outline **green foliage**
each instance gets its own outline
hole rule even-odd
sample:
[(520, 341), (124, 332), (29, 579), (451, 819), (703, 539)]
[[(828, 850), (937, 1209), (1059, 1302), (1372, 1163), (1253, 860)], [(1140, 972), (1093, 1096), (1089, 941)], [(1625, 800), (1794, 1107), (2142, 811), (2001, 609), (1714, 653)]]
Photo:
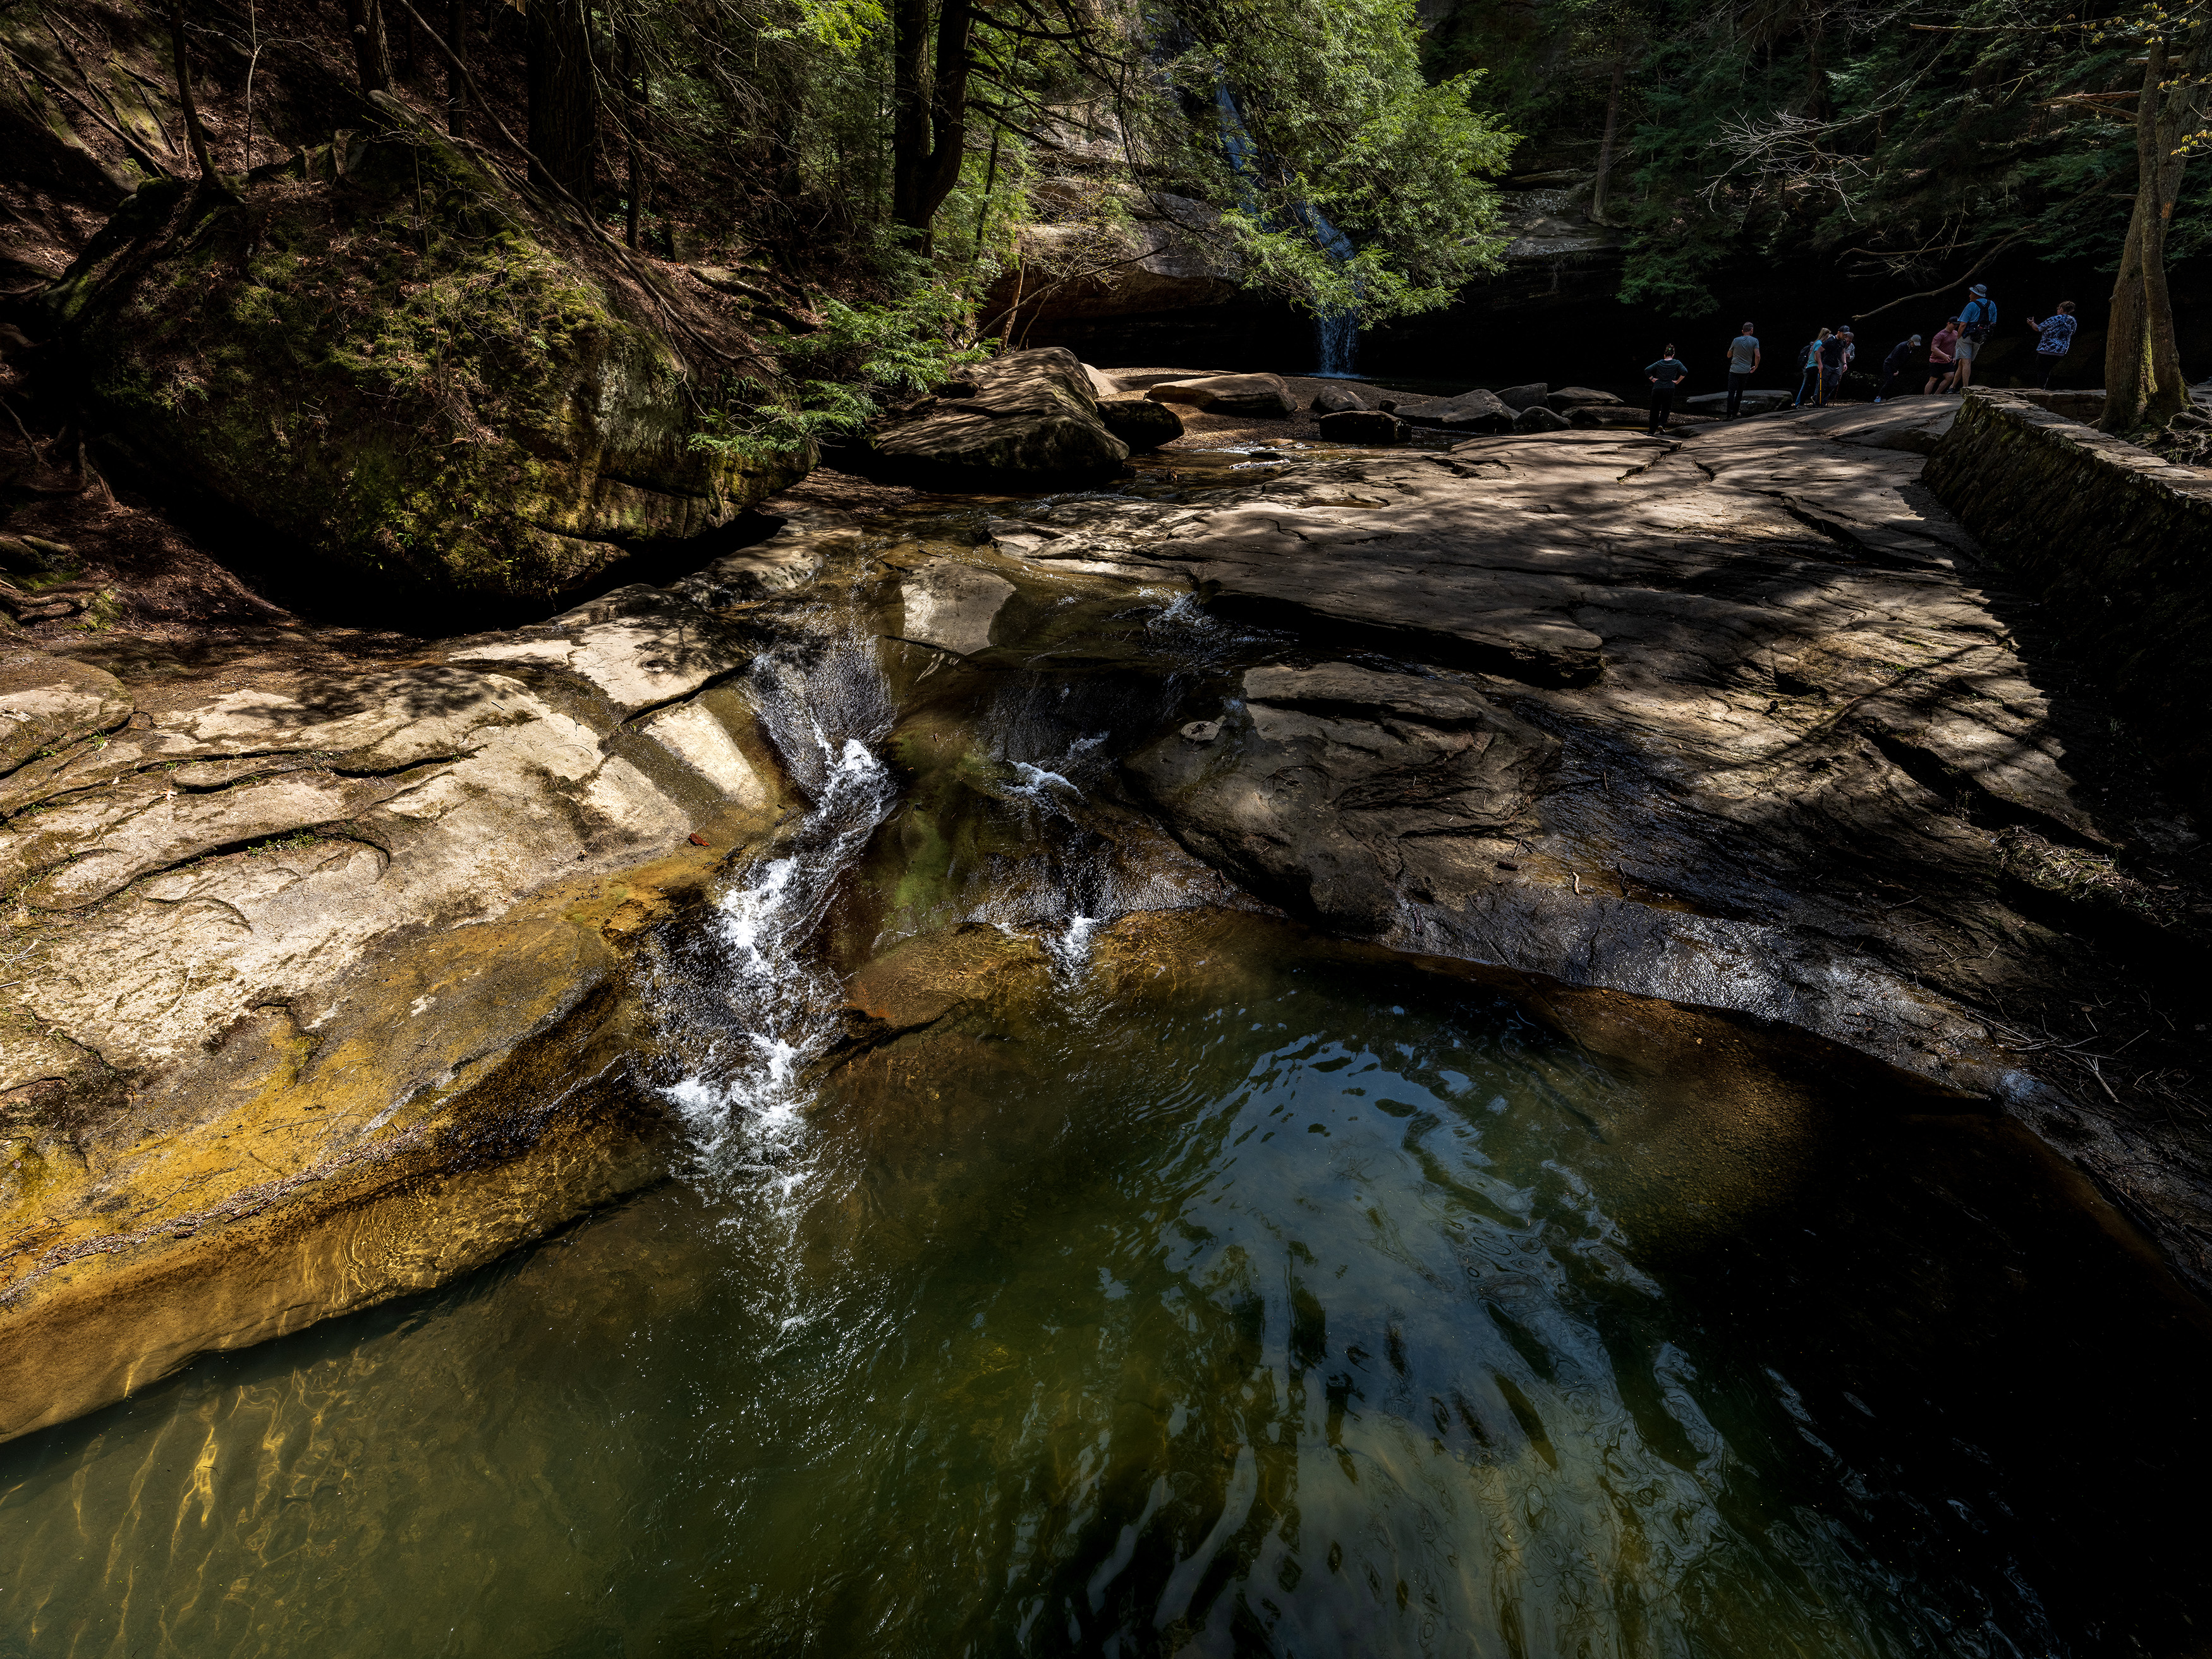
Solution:
[(1156, 38), (1189, 41), (1163, 70), (1174, 98), (1146, 112), (1139, 143), (1178, 179), (1178, 187), (1222, 209), (1221, 229), (1250, 281), (1322, 311), (1357, 304), (1370, 321), (1443, 305), (1466, 280), (1498, 266), (1503, 252), (1496, 193), (1486, 179), (1506, 167), (1515, 136), (1470, 103), (1480, 72), (1468, 70), (1431, 85), (1421, 73), (1419, 27), (1411, 0), (1181, 0), (1146, 13)]
[(821, 326), (811, 333), (784, 335), (772, 342), (785, 371), (780, 383), (750, 377), (732, 386), (727, 401), (710, 410), (688, 442), (694, 450), (759, 460), (805, 453), (823, 439), (857, 434), (888, 398), (923, 392), (947, 380), (958, 367), (987, 357), (997, 341), (975, 341), (968, 305), (959, 291), (937, 280), (921, 280), (898, 298), (883, 303), (851, 305), (833, 298), (823, 301)]

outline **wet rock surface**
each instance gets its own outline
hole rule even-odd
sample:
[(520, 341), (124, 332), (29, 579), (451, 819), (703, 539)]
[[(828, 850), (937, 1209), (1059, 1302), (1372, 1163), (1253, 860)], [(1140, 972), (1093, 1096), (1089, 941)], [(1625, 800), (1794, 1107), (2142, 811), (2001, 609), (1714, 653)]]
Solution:
[[(2212, 922), (2191, 858), (2196, 829), (2111, 742), (2109, 720), (2052, 656), (2035, 617), (1988, 573), (1972, 539), (1919, 482), (1924, 434), (1956, 410), (1918, 399), (1703, 428), (1685, 441), (1597, 433), (1473, 440), (1448, 453), (1313, 460), (1274, 477), (1168, 501), (1073, 505), (1041, 514), (1055, 533), (1022, 549), (1026, 562), (1184, 582), (1242, 645), (1128, 764), (1128, 776), (1189, 848), (1266, 897), (1357, 938), (1758, 1016), (1818, 1035), (2014, 1111), (2093, 1172), (2201, 1286), (2211, 1281), (2212, 1173), (2199, 1108), (2172, 1109), (2161, 1092), (2203, 1046), (2173, 980)], [(2083, 1012), (2173, 1045), (2132, 1096), (2114, 1091)]]

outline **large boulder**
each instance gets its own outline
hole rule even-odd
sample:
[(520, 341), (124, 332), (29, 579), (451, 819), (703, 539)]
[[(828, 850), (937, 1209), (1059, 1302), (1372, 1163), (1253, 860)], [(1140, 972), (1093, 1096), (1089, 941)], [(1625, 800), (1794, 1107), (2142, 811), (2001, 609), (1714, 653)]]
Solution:
[(1109, 431), (1134, 451), (1155, 450), (1182, 436), (1185, 429), (1182, 419), (1170, 406), (1139, 396), (1103, 397), (1098, 404), (1098, 417)]
[(1624, 401), (1616, 394), (1588, 387), (1567, 386), (1551, 392), (1546, 399), (1547, 405), (1553, 410), (1563, 414), (1577, 408), (1620, 404)]
[(1530, 383), (1502, 390), (1497, 394), (1500, 402), (1516, 413), (1533, 406), (1542, 404), (1549, 395), (1549, 386), (1546, 383)]
[(647, 292), (614, 247), (547, 216), (478, 159), (384, 99), (389, 125), (372, 137), (351, 133), (252, 175), (235, 200), (160, 179), (140, 187), (48, 295), (106, 441), (143, 469), (301, 544), (362, 595), (459, 598), (465, 610), (543, 603), (592, 581), (640, 543), (693, 538), (805, 474), (812, 449), (721, 439), (701, 421), (719, 356), (734, 362), (745, 344), (701, 295)]
[(1400, 418), (1413, 425), (1477, 433), (1498, 433), (1510, 430), (1516, 413), (1493, 393), (1479, 387), (1450, 398), (1398, 404), (1395, 412)]
[(1119, 472), (1131, 449), (1103, 422), (1089, 370), (1064, 347), (1013, 352), (973, 367), (963, 380), (895, 411), (872, 428), (868, 446), (880, 470), (955, 489), (1111, 477)]
[(1512, 430), (1522, 434), (1554, 432), (1566, 429), (1570, 423), (1566, 416), (1556, 412), (1540, 403), (1524, 409), (1515, 418)]
[(1367, 445), (1392, 445), (1404, 442), (1408, 435), (1407, 426), (1395, 415), (1384, 410), (1345, 410), (1322, 416), (1317, 423), (1318, 434), (1326, 441)]
[(1145, 395), (1154, 401), (1189, 404), (1211, 413), (1265, 418), (1285, 418), (1297, 412), (1297, 401), (1281, 377), (1269, 374), (1210, 376), (1165, 382), (1148, 388)]
[(1316, 392), (1309, 405), (1311, 411), (1318, 415), (1322, 415), (1366, 409), (1367, 405), (1360, 395), (1346, 387), (1332, 386), (1323, 387)]

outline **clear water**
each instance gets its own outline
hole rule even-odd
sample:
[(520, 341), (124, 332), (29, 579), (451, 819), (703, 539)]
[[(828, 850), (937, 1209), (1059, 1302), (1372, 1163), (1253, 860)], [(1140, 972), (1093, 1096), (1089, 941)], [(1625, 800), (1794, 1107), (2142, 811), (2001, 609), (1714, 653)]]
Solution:
[(901, 1038), (834, 1069), (749, 1178), (665, 1186), (445, 1291), (212, 1361), (95, 1417), (0, 1447), (0, 1653), (25, 1656), (1057, 1654), (1868, 1656), (2197, 1651), (2207, 1449), (2203, 1328), (2032, 1149), (1991, 1120), (1929, 1115), (1863, 1082), (1790, 1077), (1711, 1025), (1603, 1060), (1489, 989), (1252, 920), (1224, 918), (1146, 948), (1106, 929), (1036, 1003)]

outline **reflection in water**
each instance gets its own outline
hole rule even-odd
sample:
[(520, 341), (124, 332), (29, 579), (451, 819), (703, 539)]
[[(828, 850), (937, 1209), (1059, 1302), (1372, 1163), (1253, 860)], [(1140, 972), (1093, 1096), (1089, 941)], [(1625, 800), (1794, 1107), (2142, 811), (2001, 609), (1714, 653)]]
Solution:
[(1171, 955), (1101, 932), (1089, 965), (1036, 1015), (957, 1022), (867, 1051), (831, 1075), (773, 1179), (663, 1188), (452, 1290), (201, 1365), (134, 1402), (0, 1449), (0, 1653), (241, 1655), (977, 1653), (1881, 1656), (2183, 1650), (2202, 1522), (2156, 1508), (2160, 1485), (2205, 1472), (2199, 1332), (2000, 1126), (1820, 1095), (1755, 1072), (1650, 1079), (1593, 1058), (1488, 993), (1245, 918), (1186, 931)]

